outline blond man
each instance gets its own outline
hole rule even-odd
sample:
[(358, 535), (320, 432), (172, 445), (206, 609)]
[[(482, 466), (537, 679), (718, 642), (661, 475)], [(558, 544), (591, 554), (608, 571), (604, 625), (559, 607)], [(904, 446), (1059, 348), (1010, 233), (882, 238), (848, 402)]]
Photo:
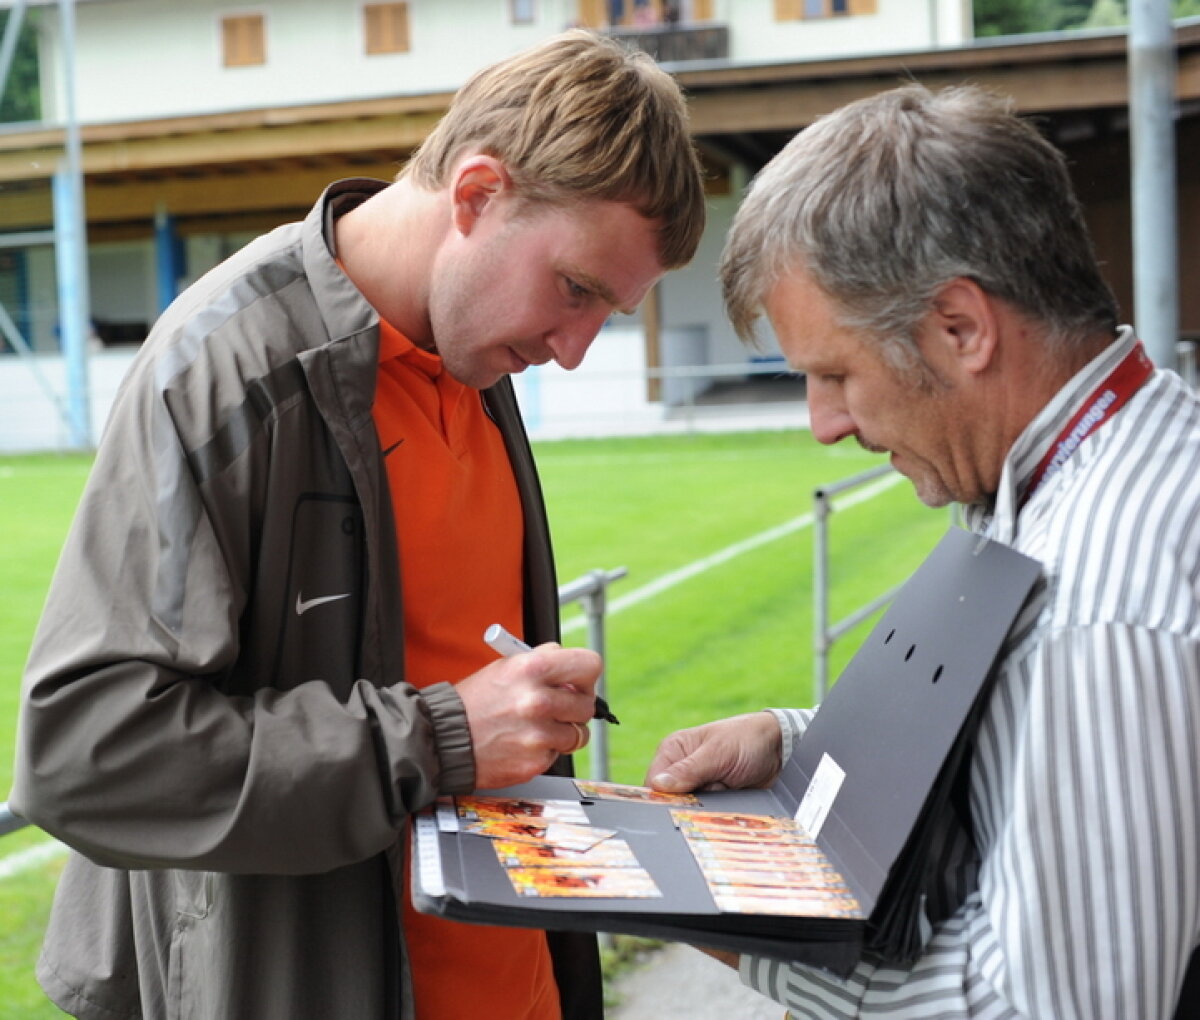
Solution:
[[(663, 273), (691, 258), (704, 224), (700, 177), (679, 89), (649, 60), (592, 35), (572, 32), (482, 72), (465, 86), (410, 167), (394, 183), (342, 180), (325, 191), (306, 220), (264, 236), (194, 285), (157, 322), (119, 397), (50, 593), (26, 672), (13, 806), (75, 849), (59, 888), (38, 976), (51, 999), (74, 1016), (222, 1020), (600, 1017), (603, 1008), (594, 938), (459, 925), (414, 913), (407, 894), (409, 816), (438, 796), (525, 780), (547, 769), (570, 771), (569, 753), (586, 744), (600, 662), (589, 650), (558, 647), (556, 579), (537, 477), (507, 376), (546, 361), (576, 368), (610, 312), (633, 310)], [(496, 620), (538, 648), (498, 662), (480, 636)]]

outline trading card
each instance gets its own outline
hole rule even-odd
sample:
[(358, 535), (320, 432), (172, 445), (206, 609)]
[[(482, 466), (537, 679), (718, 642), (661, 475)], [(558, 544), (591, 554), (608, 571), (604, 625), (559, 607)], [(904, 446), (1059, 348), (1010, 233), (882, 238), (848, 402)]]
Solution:
[(792, 819), (769, 816), (735, 813), (691, 810), (675, 808), (670, 812), (676, 825), (688, 839), (692, 837), (733, 841), (759, 841), (784, 844), (812, 845), (812, 840), (801, 831)]
[(563, 869), (578, 868), (630, 868), (639, 866), (636, 856), (625, 840), (618, 838), (609, 838), (585, 850), (572, 850), (561, 847), (504, 840), (494, 840), (493, 846), (500, 863), (506, 867), (539, 867), (550, 866)]
[(663, 804), (688, 805), (697, 805), (701, 803), (694, 794), (672, 794), (655, 791), (647, 787), (607, 782), (584, 780), (575, 780), (575, 785), (581, 795), (587, 798)]
[(799, 868), (784, 870), (746, 869), (737, 870), (725, 868), (703, 867), (702, 872), (705, 879), (710, 885), (724, 885), (780, 888), (784, 889), (845, 890), (845, 883), (835, 871)]
[(714, 834), (708, 831), (685, 830), (683, 834), (687, 844), (695, 855), (723, 859), (815, 861), (824, 861), (828, 859), (820, 847), (811, 842), (773, 841), (768, 834), (755, 839), (725, 838), (723, 833)]
[(514, 820), (510, 819), (482, 819), (477, 821), (463, 820), (461, 831), (490, 838), (554, 846), (576, 850), (586, 850), (615, 835), (615, 830), (546, 821), (539, 819)]
[(717, 906), (723, 912), (790, 916), (842, 918), (861, 918), (862, 914), (856, 899), (849, 893), (800, 892), (783, 890), (773, 890), (768, 894), (763, 894), (759, 891), (739, 889), (735, 887), (720, 887), (712, 893)]
[(597, 898), (652, 898), (662, 896), (650, 874), (639, 868), (622, 868), (593, 870), (573, 869), (560, 870), (546, 867), (510, 868), (505, 870), (518, 894), (533, 897)]
[(587, 825), (589, 821), (586, 812), (578, 802), (565, 800), (535, 800), (470, 795), (455, 797), (456, 810), (460, 819), (469, 820), (498, 819), (525, 819), (536, 818), (582, 825)]

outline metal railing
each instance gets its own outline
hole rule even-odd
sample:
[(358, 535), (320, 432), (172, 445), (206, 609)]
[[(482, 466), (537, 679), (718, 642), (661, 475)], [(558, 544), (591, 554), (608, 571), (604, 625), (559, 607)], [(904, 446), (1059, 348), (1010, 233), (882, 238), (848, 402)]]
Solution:
[(25, 827), (29, 824), (26, 821), (13, 813), (6, 801), (0, 804), (0, 837)]
[[(605, 660), (605, 618), (607, 603), (607, 590), (610, 584), (627, 576), (627, 568), (622, 567), (612, 570), (596, 569), (558, 588), (558, 599), (560, 608), (577, 602), (581, 603), (586, 621), (589, 646)], [(594, 779), (607, 780), (609, 776), (609, 763), (607, 723), (591, 725), (591, 774)], [(14, 813), (5, 801), (0, 806), (0, 837), (27, 827), (29, 823)], [(602, 673), (596, 687), (597, 696), (604, 697), (606, 693), (606, 675)]]
[[(560, 608), (578, 601), (582, 604), (586, 620), (589, 647), (600, 655), (603, 661), (607, 661), (606, 653), (605, 622), (607, 606), (607, 590), (610, 584), (627, 576), (627, 567), (620, 567), (613, 570), (594, 570), (558, 588), (558, 596)], [(593, 779), (604, 781), (609, 779), (608, 723), (592, 721), (590, 745), (591, 751), (591, 774)], [(595, 690), (598, 697), (607, 698), (606, 670), (600, 674)]]
[(814, 668), (813, 685), (816, 703), (822, 701), (828, 688), (829, 652), (836, 640), (890, 602), (901, 585), (894, 586), (839, 621), (831, 623), (829, 619), (829, 518), (833, 510), (833, 496), (864, 485), (894, 471), (890, 464), (881, 466), (815, 489), (813, 493), (814, 506), (813, 601), (814, 629)]

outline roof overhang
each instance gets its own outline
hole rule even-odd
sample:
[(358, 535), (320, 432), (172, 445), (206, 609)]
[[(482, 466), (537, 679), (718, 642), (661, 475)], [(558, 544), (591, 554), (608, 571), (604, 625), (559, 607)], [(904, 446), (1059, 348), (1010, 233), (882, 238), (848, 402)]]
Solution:
[[(306, 208), (319, 188), (335, 177), (355, 174), (390, 177), (446, 111), (452, 94), (434, 93), (81, 126), (89, 221), (97, 224), (143, 221), (164, 205), (178, 215), (203, 217), (258, 210)], [(1129, 94), (1127, 44), (1125, 32), (1079, 32), (979, 42), (967, 47), (810, 61), (748, 65), (720, 64), (670, 66), (689, 97), (692, 130), (710, 161), (758, 168), (794, 134), (819, 116), (848, 102), (912, 80), (933, 88), (970, 82), (1012, 97), (1020, 112), (1042, 115), (1053, 131), (1125, 130)], [(62, 127), (16, 127), (0, 131), (0, 223), (13, 230), (49, 222), (48, 180), (62, 156), (66, 133)], [(1200, 116), (1200, 18), (1176, 24), (1176, 87), (1181, 116)]]

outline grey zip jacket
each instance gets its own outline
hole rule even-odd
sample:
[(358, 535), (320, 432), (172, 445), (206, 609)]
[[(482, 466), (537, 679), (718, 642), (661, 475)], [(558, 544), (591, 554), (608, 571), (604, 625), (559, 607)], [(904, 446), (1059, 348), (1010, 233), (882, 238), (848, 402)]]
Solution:
[[(401, 831), (408, 816), (440, 795), (474, 787), (474, 762), (463, 704), (449, 683), (418, 690), (404, 683), (399, 571), (391, 499), (371, 411), (377, 367), (378, 316), (334, 262), (332, 222), (385, 184), (357, 179), (332, 185), (306, 218), (260, 238), (189, 288), (158, 322), (122, 385), (52, 584), (26, 670), (12, 804), (16, 811), (73, 847), (56, 896), (37, 977), (59, 1007), (85, 1020), (387, 1020), (414, 1016), (396, 894), (405, 862)], [(526, 636), (535, 644), (558, 636), (557, 590), (542, 495), (509, 380), (482, 395), (506, 441), (524, 505)], [(601, 984), (594, 937), (549, 935), (566, 1018), (602, 1016)]]

